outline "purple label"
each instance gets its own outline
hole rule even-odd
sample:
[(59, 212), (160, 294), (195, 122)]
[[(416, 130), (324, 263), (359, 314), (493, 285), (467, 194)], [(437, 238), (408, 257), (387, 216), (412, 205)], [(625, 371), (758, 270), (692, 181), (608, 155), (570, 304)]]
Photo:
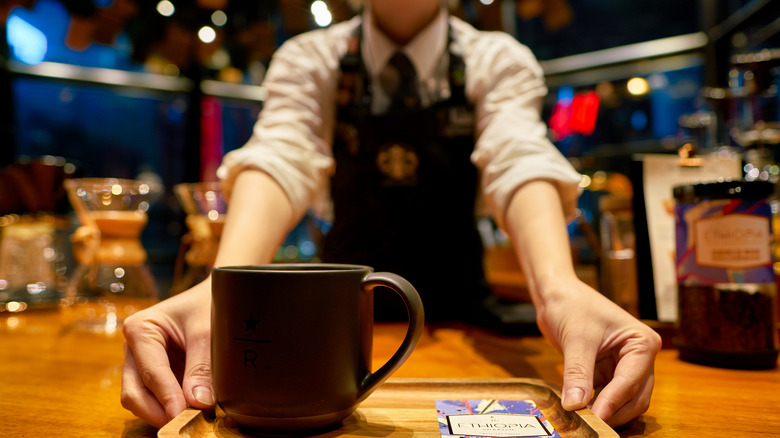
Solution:
[[(544, 416), (533, 400), (465, 399), (458, 400), (437, 400), (436, 405), (441, 437), (461, 437), (465, 436), (478, 437), (526, 437), (530, 436), (539, 437), (543, 436), (547, 437), (560, 438), (551, 423)], [(467, 426), (483, 426), (486, 430), (482, 433), (474, 433), (462, 434), (452, 430), (453, 426), (450, 418), (458, 418), (457, 423), (468, 423)], [(515, 426), (519, 431), (510, 432), (506, 430), (510, 425)], [(520, 421), (520, 417), (532, 417), (534, 421)], [(492, 416), (496, 418), (492, 420), (484, 418)], [(510, 419), (512, 415), (517, 416), (514, 420)], [(535, 431), (530, 433), (532, 426)], [(468, 418), (475, 418), (469, 422)]]
[(675, 208), (676, 224), (676, 269), (678, 284), (689, 285), (709, 285), (725, 283), (774, 283), (774, 276), (771, 243), (771, 206), (764, 200), (732, 200), (727, 199), (702, 201), (697, 203), (678, 203)]

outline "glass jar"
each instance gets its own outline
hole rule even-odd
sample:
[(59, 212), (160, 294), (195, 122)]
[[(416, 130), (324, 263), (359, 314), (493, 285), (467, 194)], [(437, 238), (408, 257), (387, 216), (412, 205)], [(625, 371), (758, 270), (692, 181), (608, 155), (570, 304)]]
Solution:
[(12, 215), (0, 216), (0, 311), (19, 312), (27, 309), (56, 307), (65, 287), (70, 267), (70, 253), (68, 249), (68, 228), (65, 219), (48, 214), (40, 215)]
[(632, 198), (614, 195), (604, 195), (599, 200), (599, 209), (601, 214), (600, 227), (601, 248), (600, 287), (602, 293), (625, 310), (635, 316), (639, 317), (638, 298), (638, 285), (635, 252), (635, 244), (634, 221)]
[(774, 185), (768, 182), (721, 181), (674, 187), (676, 226), (676, 266), (678, 282), (678, 316), (675, 341), (681, 359), (697, 363), (730, 368), (765, 369), (776, 367), (778, 355), (778, 336), (776, 328), (776, 290), (773, 268), (770, 196), (774, 193)]

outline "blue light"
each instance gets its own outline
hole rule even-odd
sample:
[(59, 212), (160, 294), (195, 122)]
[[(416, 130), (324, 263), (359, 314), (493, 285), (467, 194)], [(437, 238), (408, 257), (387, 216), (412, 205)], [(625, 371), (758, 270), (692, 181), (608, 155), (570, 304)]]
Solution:
[(47, 51), (47, 40), (43, 32), (21, 18), (12, 14), (7, 22), (7, 37), (9, 45), (13, 48), (13, 54), (21, 62), (32, 65), (37, 64), (43, 61)]
[(573, 99), (574, 95), (574, 88), (568, 85), (564, 85), (559, 88), (557, 96), (558, 103), (564, 106), (570, 105)]
[(633, 112), (631, 116), (630, 123), (633, 130), (638, 131), (643, 131), (647, 127), (648, 121), (648, 116), (644, 111), (640, 109)]
[(300, 245), (300, 252), (304, 259), (308, 260), (310, 258), (315, 254), (316, 250), (316, 245), (312, 242), (308, 240), (304, 240)]

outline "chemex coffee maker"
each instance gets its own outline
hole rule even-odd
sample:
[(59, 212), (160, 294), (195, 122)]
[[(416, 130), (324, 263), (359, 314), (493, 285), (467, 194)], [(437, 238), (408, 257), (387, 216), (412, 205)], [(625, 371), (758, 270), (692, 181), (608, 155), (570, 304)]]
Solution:
[(224, 224), (227, 206), (224, 194), (219, 182), (200, 182), (196, 183), (182, 183), (174, 186), (174, 191), (186, 215), (185, 222), (188, 232), (182, 236), (180, 248), (176, 263), (171, 294), (179, 293), (193, 286), (206, 278), (210, 273), (213, 266)]
[(78, 328), (99, 332), (115, 332), (126, 317), (160, 300), (158, 290), (147, 264), (147, 254), (141, 243), (141, 234), (148, 221), (147, 211), (162, 191), (162, 187), (155, 183), (137, 180), (111, 178), (82, 178), (66, 180), (65, 185), (68, 196), (81, 224), (72, 235), (73, 251), (77, 267), (67, 286), (61, 306), (66, 323)]

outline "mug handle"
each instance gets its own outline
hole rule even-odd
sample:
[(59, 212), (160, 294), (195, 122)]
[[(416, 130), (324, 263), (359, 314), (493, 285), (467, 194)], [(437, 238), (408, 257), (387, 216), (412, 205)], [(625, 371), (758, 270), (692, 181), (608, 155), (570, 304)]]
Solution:
[(384, 286), (393, 290), (401, 296), (409, 314), (409, 326), (403, 342), (393, 356), (381, 367), (374, 373), (369, 373), (360, 385), (358, 396), (359, 403), (367, 397), (383, 382), (388, 378), (408, 359), (423, 333), (424, 325), (424, 311), (421, 299), (415, 288), (406, 280), (400, 276), (389, 272), (376, 272), (367, 274), (363, 279), (361, 285), (364, 291), (372, 291), (377, 286)]

